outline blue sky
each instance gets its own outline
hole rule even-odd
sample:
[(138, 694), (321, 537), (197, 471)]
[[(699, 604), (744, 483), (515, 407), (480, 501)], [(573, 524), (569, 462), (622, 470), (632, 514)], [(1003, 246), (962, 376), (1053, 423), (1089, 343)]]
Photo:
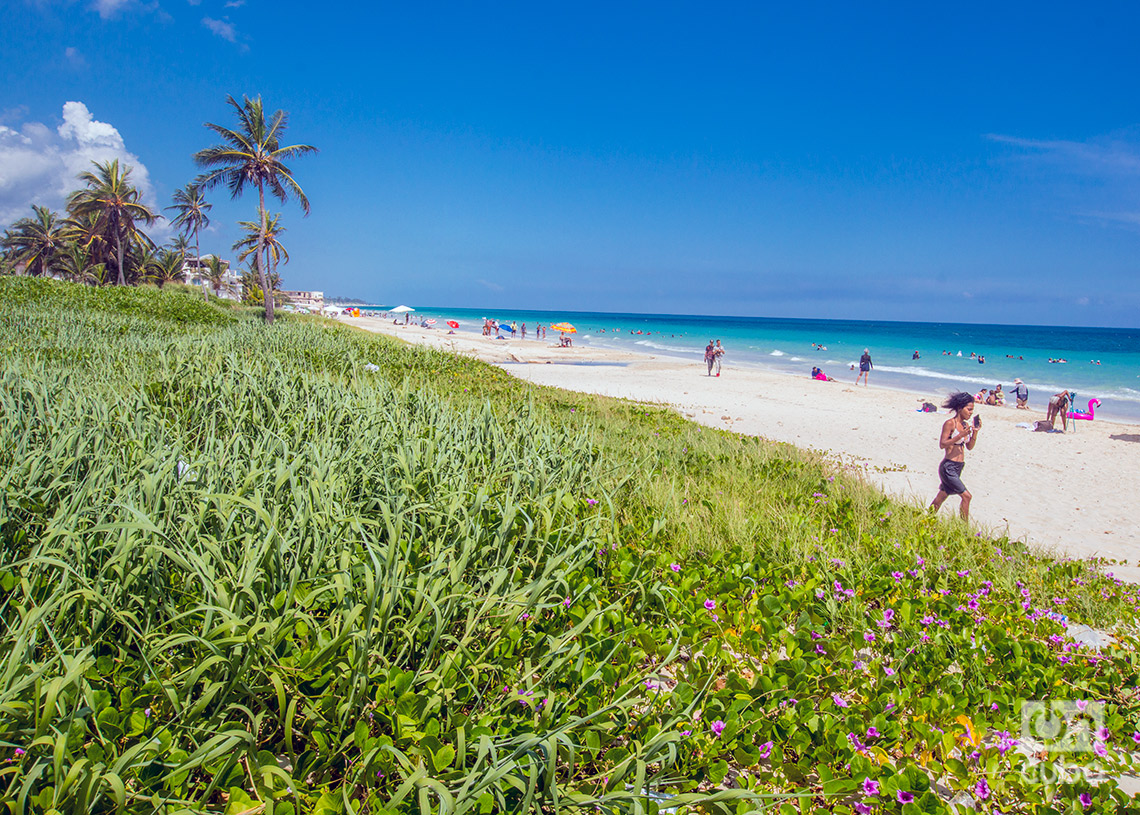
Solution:
[[(292, 137), (322, 150), (292, 165), (313, 206), (307, 219), (295, 204), (280, 205), (291, 263), (282, 270), (287, 287), (323, 290), (387, 304), (1122, 326), (1140, 325), (1140, 113), (1134, 88), (1140, 60), (1134, 41), (1140, 8), (1129, 4), (976, 4), (907, 9), (904, 4), (400, 4), (314, 4), (253, 0), (7, 0), (0, 42), (0, 224), (23, 215), (32, 201), (59, 206), (74, 174), (93, 158), (122, 156), (159, 207), (197, 173), (190, 156), (213, 141), (203, 122), (235, 123), (224, 97), (261, 94), (268, 108), (289, 111)], [(229, 256), (238, 221), (254, 218), (255, 196), (231, 203), (220, 189), (202, 250)]]

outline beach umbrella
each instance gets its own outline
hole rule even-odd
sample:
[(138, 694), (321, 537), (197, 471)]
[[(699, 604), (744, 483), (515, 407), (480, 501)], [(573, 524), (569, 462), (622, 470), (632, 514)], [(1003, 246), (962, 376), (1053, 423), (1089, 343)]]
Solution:
[(498, 329), (501, 330), (513, 333), (515, 329), (508, 323), (504, 322), (498, 322)]
[(392, 309), (388, 312), (394, 314), (401, 313), (414, 312), (416, 309), (404, 305), (400, 305)]
[(453, 320), (449, 320), (445, 323), (451, 328), (456, 329), (459, 327), (459, 323)]
[(567, 322), (561, 322), (559, 323), (551, 324), (550, 328), (559, 332), (573, 334), (577, 333), (577, 329), (571, 324)]
[(425, 325), (432, 325), (436, 324), (437, 320), (430, 318), (429, 318), (424, 321)]

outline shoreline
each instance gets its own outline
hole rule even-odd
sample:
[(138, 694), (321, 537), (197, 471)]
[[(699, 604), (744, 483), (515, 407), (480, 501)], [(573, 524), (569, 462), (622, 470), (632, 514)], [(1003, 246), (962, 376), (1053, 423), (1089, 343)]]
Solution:
[[(363, 317), (345, 321), (362, 329), (495, 363), (520, 380), (570, 390), (668, 406), (697, 423), (814, 450), (855, 471), (896, 499), (928, 505), (938, 488), (938, 432), (947, 414), (915, 412), (923, 400), (940, 404), (946, 394), (933, 390), (923, 393), (837, 381), (821, 382), (749, 366), (734, 367), (727, 358), (721, 378), (707, 376), (703, 362), (688, 362), (672, 356), (585, 347), (562, 348), (548, 340), (498, 340), (470, 332), (455, 333)], [(1015, 425), (1044, 418), (1044, 410), (983, 406), (978, 409), (984, 423), (976, 449), (969, 454), (963, 478), (973, 495), (971, 523), (996, 535), (1005, 534), (1062, 556), (1107, 558), (1130, 563), (1105, 568), (1119, 577), (1140, 583), (1140, 528), (1132, 521), (1128, 497), (1140, 492), (1140, 425), (1102, 419), (1071, 423), (1069, 433), (1032, 433)], [(957, 512), (957, 499), (950, 498), (940, 514)]]

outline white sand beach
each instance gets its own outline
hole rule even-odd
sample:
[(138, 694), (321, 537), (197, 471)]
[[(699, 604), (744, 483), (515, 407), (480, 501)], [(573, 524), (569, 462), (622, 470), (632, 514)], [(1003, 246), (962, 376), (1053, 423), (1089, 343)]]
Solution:
[[(488, 339), (477, 335), (393, 324), (378, 319), (362, 318), (350, 321), (362, 328), (497, 363), (522, 380), (566, 389), (671, 406), (695, 422), (818, 450), (855, 469), (893, 496), (926, 505), (938, 490), (937, 467), (942, 457), (936, 441), (947, 412), (915, 412), (924, 399), (941, 405), (945, 393), (912, 394), (880, 388), (854, 385), (855, 374), (834, 382), (821, 382), (748, 368), (733, 367), (730, 350), (720, 378), (706, 376), (704, 362), (578, 347), (560, 348), (555, 335), (545, 341)], [(963, 479), (972, 493), (971, 521), (977, 525), (1071, 557), (1099, 556), (1129, 563), (1105, 569), (1125, 579), (1140, 583), (1140, 525), (1129, 519), (1136, 495), (1140, 495), (1140, 426), (1098, 420), (1075, 422), (1069, 433), (1033, 433), (1015, 425), (1044, 418), (1044, 402), (1038, 399), (1034, 410), (980, 406), (983, 425), (975, 450), (968, 454)], [(957, 512), (958, 499), (950, 497), (941, 513)], [(582, 365), (586, 362), (614, 362), (622, 365)]]

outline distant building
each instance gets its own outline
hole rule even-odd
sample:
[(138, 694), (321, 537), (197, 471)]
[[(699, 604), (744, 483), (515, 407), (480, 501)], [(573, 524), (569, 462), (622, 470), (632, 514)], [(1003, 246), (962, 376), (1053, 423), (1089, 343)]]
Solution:
[(285, 298), (288, 302), (298, 307), (320, 309), (324, 307), (324, 295), (322, 291), (280, 291), (279, 294)]
[[(212, 288), (212, 283), (205, 276), (207, 269), (206, 260), (215, 256), (206, 255), (199, 258), (189, 256), (185, 257), (182, 270), (187, 284), (194, 286)], [(221, 298), (241, 301), (243, 293), (243, 286), (239, 275), (231, 270), (229, 260), (220, 260), (225, 270), (222, 280), (222, 285), (217, 294)]]

